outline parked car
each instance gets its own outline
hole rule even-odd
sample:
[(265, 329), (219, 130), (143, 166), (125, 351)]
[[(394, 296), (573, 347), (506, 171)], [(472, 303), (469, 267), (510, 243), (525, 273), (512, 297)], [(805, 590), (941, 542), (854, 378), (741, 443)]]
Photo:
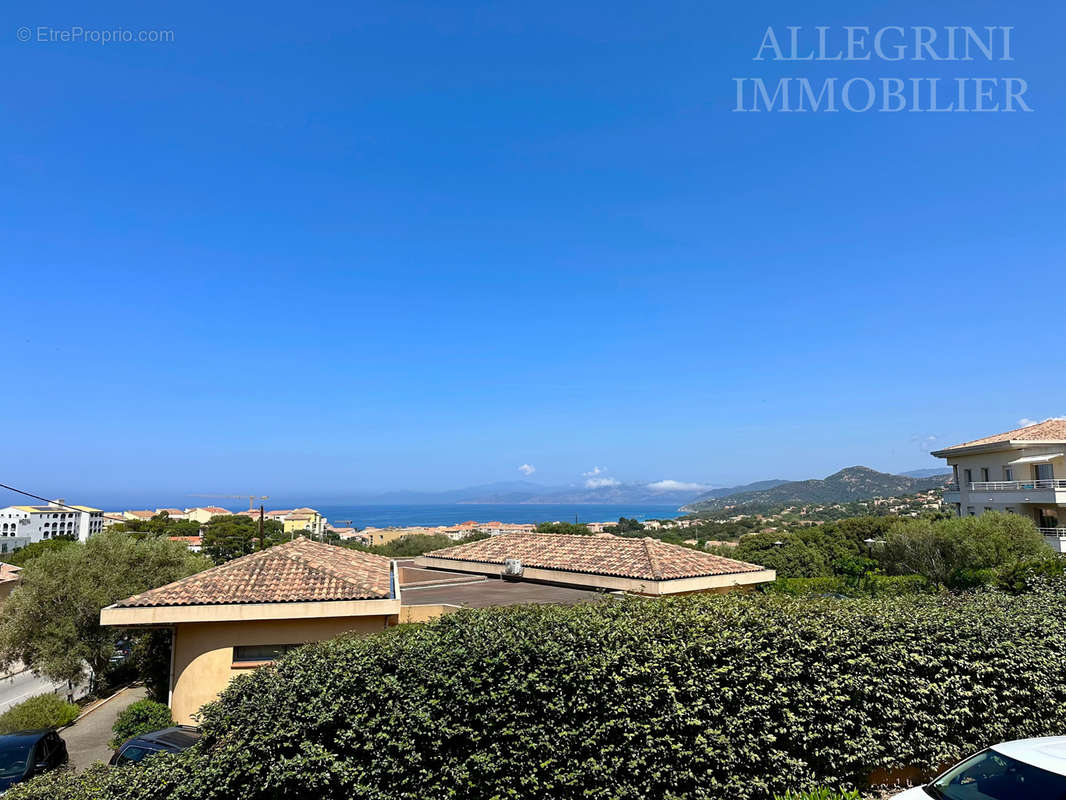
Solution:
[(114, 753), (109, 762), (110, 766), (121, 766), (139, 762), (148, 756), (160, 753), (178, 753), (190, 747), (198, 741), (201, 735), (200, 730), (193, 726), (180, 725), (134, 737), (124, 742)]
[(63, 765), (68, 761), (66, 742), (52, 729), (22, 731), (0, 736), (0, 792), (4, 792), (15, 784)]
[(893, 800), (1021, 800), (1066, 800), (1066, 736), (1018, 740), (995, 745), (964, 760), (924, 786), (913, 788), (895, 796)]

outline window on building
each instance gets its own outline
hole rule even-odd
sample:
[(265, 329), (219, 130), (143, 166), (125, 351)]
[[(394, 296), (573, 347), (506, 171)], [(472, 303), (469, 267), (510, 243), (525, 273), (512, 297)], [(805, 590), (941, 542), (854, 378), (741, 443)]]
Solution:
[(251, 664), (272, 661), (293, 650), (303, 645), (300, 644), (269, 644), (265, 645), (257, 645), (237, 646), (233, 647), (233, 664), (237, 666), (243, 664)]
[(981, 468), (980, 473), (981, 471), (981, 479), (983, 482), (987, 482), (990, 480), (989, 473), (989, 468)]
[(972, 469), (964, 469), (964, 479), (967, 484), (971, 483), (973, 481), (972, 474)]
[(1049, 463), (1045, 464), (1037, 464), (1034, 469), (1035, 473), (1035, 478), (1038, 480), (1050, 480), (1054, 478), (1053, 469), (1053, 465)]
[(1014, 481), (1014, 476), (1013, 467), (1009, 466), (1003, 466), (1003, 481)]
[(967, 509), (967, 514), (970, 516), (976, 516), (975, 509), (973, 506), (968, 506)]

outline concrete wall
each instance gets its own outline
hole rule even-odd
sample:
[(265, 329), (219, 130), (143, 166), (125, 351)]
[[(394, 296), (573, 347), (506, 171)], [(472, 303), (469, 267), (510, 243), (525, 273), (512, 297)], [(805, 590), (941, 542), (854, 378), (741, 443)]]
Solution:
[(449, 604), (423, 604), (421, 605), (406, 605), (401, 607), (399, 618), (399, 623), (417, 623), (426, 622), (456, 611), (460, 610), (460, 606)]
[(174, 718), (178, 724), (194, 724), (193, 715), (201, 706), (216, 699), (218, 695), (236, 675), (247, 673), (249, 667), (233, 667), (233, 647), (240, 645), (302, 644), (326, 640), (348, 632), (367, 634), (384, 630), (394, 618), (386, 615), (374, 616), (227, 622), (182, 623), (175, 626), (173, 661), (171, 680), (171, 706)]

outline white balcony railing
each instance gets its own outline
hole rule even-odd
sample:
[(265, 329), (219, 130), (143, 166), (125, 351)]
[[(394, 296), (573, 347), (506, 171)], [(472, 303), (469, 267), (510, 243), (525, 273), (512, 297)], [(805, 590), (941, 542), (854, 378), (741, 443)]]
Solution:
[(1041, 479), (1025, 481), (1005, 481), (973, 482), (968, 485), (971, 492), (1021, 491), (1044, 490), (1066, 489), (1066, 479)]
[(1039, 528), (1040, 533), (1045, 536), (1058, 537), (1066, 537), (1066, 528), (1060, 527), (1055, 528)]

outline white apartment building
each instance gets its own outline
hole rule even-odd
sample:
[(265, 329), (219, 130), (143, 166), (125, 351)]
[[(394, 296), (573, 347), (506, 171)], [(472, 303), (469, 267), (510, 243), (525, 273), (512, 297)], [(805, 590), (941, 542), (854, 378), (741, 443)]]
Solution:
[(83, 506), (68, 506), (61, 498), (46, 505), (32, 506), (28, 505), (12, 506), (0, 509), (0, 552), (8, 552), (33, 543), (59, 537), (73, 537), (83, 541), (103, 529), (103, 512), (99, 509)]
[(1020, 514), (1031, 518), (1044, 535), (1047, 542), (1058, 552), (1066, 552), (1066, 419), (1054, 419), (975, 440), (933, 452), (933, 456), (946, 459), (953, 471), (953, 481), (945, 490), (944, 501), (960, 515), (978, 515), (987, 511), (995, 511)]

